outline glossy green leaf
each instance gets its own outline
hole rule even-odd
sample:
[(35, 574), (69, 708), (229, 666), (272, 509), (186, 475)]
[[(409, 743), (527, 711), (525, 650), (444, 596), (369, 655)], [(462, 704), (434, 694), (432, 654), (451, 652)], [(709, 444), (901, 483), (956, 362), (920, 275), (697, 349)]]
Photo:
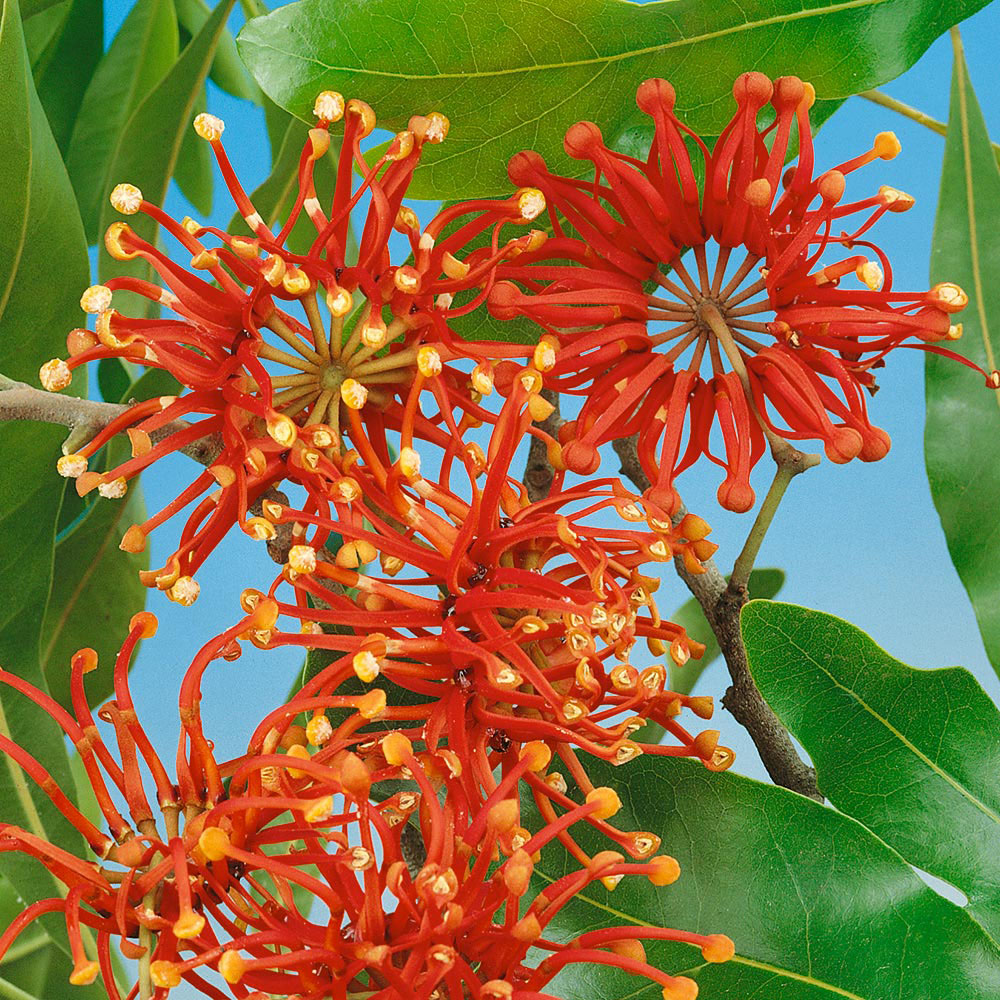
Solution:
[[(99, 658), (98, 668), (87, 676), (87, 694), (95, 704), (112, 694), (115, 656), (128, 631), (130, 617), (144, 609), (148, 590), (138, 579), (138, 572), (149, 567), (149, 552), (126, 553), (118, 545), (128, 526), (145, 521), (147, 516), (140, 483), (132, 481), (125, 499), (118, 500), (99, 498), (91, 504), (85, 516), (56, 544), (53, 584), (44, 624), (40, 658), (51, 695), (66, 707), (70, 707), (70, 659), (75, 652), (86, 645), (95, 649)], [(110, 468), (128, 459), (128, 444), (116, 439), (109, 449), (106, 467)]]
[[(984, 389), (982, 378), (948, 358), (926, 355), (926, 392), (925, 461), (933, 498), (946, 537), (951, 558), (972, 602), (986, 650), (994, 669), (1000, 674), (1000, 535), (993, 514), (1000, 502), (1000, 393)], [(996, 220), (1000, 198), (1000, 173), (963, 59), (957, 59), (953, 79), (951, 105), (931, 263), (932, 281), (955, 281), (969, 294), (969, 306), (957, 317), (964, 325), (964, 337), (948, 346), (990, 372), (1000, 366), (1000, 226)]]
[(108, 401), (119, 401), (127, 391), (131, 383), (131, 379), (122, 359), (118, 358), (105, 358), (99, 361), (97, 374), (98, 386), (102, 399)]
[[(704, 644), (706, 648), (700, 659), (691, 659), (681, 669), (670, 662), (670, 689), (683, 694), (690, 694), (701, 675), (720, 654), (719, 645), (696, 599), (692, 598), (673, 613), (667, 616), (669, 620), (684, 627), (690, 637)], [(785, 572), (780, 569), (756, 569), (751, 574), (748, 590), (751, 598), (773, 598), (781, 589), (785, 580)]]
[[(36, 383), (39, 363), (63, 351), (65, 333), (81, 319), (77, 296), (88, 281), (89, 268), (83, 232), (69, 180), (30, 75), (16, 0), (5, 0), (0, 19), (0, 120), (5, 123), (4, 155), (0, 159), (0, 321), (0, 373)], [(51, 585), (54, 536), (64, 484), (53, 471), (62, 433), (56, 428), (26, 422), (3, 428), (3, 465), (0, 486), (0, 576), (5, 582), (0, 622), (0, 666), (45, 687), (38, 660), (42, 620)], [(0, 693), (0, 733), (28, 748), (45, 764), (61, 787), (72, 790), (72, 779), (61, 732), (47, 714), (25, 698), (4, 688)], [(0, 758), (0, 794), (4, 821), (22, 826), (73, 851), (83, 851), (83, 840), (11, 760)], [(57, 883), (38, 863), (5, 851), (0, 854), (0, 870), (29, 902), (57, 891)], [(58, 262), (60, 280), (39, 289), (54, 260)], [(57, 916), (45, 924), (58, 927)]]
[(51, 8), (39, 16), (44, 17), (64, 11), (60, 23), (43, 49), (32, 57), (32, 67), (37, 90), (60, 150), (67, 150), (84, 94), (101, 58), (103, 50), (103, 0), (72, 0), (62, 8)]
[[(261, 91), (240, 59), (233, 36), (227, 29), (222, 33), (210, 72), (210, 77), (215, 84), (233, 96), (259, 103), (262, 99)], [(200, 31), (212, 10), (204, 0), (175, 0), (179, 24), (189, 37)]]
[(916, 670), (890, 656), (862, 631), (837, 617), (791, 605), (757, 601), (743, 609), (742, 630), (752, 674), (766, 700), (807, 751), (816, 768), (819, 787), (836, 807), (863, 823), (915, 865), (957, 886), (969, 897), (969, 911), (1000, 941), (1000, 793), (994, 777), (1000, 770), (1000, 713), (968, 672), (960, 667), (931, 670)]
[[(624, 805), (612, 822), (620, 829), (653, 831), (663, 838), (662, 852), (676, 857), (682, 870), (678, 882), (660, 889), (645, 879), (628, 876), (610, 893), (597, 882), (577, 894), (547, 930), (546, 936), (563, 942), (587, 929), (624, 924), (666, 926), (704, 933), (725, 933), (734, 940), (737, 955), (726, 964), (706, 964), (696, 946), (646, 942), (650, 965), (696, 979), (704, 1000), (991, 1000), (1000, 995), (1000, 950), (968, 914), (926, 886), (903, 859), (855, 820), (797, 794), (729, 773), (715, 774), (688, 760), (642, 757), (620, 770), (590, 759), (586, 766), (593, 783), (618, 788)], [(584, 964), (560, 976), (553, 991), (557, 996), (661, 1000), (659, 987), (618, 969)], [(536, 868), (543, 884), (578, 866), (554, 844)], [(589, 853), (608, 848), (608, 841), (588, 828), (573, 833)]]
[[(139, 187), (145, 199), (154, 204), (162, 205), (172, 178), (186, 131), (191, 130), (195, 107), (234, 0), (224, 0), (215, 9), (201, 30), (185, 48), (166, 76), (136, 108), (125, 127), (112, 161), (110, 174), (116, 182), (126, 181)], [(102, 277), (109, 274), (130, 274), (149, 279), (150, 269), (144, 261), (114, 262), (102, 246), (97, 269)], [(151, 242), (155, 241), (158, 227), (153, 220), (143, 215), (135, 215), (129, 220), (136, 233)], [(106, 199), (101, 204), (100, 231), (119, 217), (110, 204)], [(148, 312), (151, 304), (132, 296), (125, 296), (129, 311)]]
[[(209, 215), (212, 211), (214, 180), (214, 158), (209, 144), (199, 138), (192, 128), (184, 130), (181, 146), (174, 172), (174, 179), (184, 196), (202, 217)], [(204, 92), (197, 97), (192, 112), (193, 116), (205, 111), (207, 106)]]
[(731, 81), (750, 68), (775, 76), (793, 73), (812, 80), (821, 99), (842, 98), (894, 78), (910, 66), (941, 32), (986, 4), (987, 0), (960, 0), (945, 5), (936, 0), (749, 0), (740, 4), (681, 0), (641, 5), (620, 0), (491, 0), (447, 9), (403, 0), (302, 0), (247, 23), (238, 37), (239, 51), (266, 94), (297, 116), (308, 119), (316, 93), (328, 87), (369, 101), (387, 128), (402, 129), (412, 114), (438, 110), (449, 116), (453, 128), (445, 145), (428, 150), (411, 188), (415, 197), (466, 197), (509, 192), (505, 163), (513, 153), (528, 147), (539, 150), (554, 169), (581, 172), (582, 165), (565, 157), (561, 143), (567, 126), (580, 119), (598, 121), (609, 138), (645, 120), (634, 103), (635, 87), (645, 78), (664, 75), (677, 87), (679, 111), (696, 131), (714, 135), (732, 114)]
[(112, 171), (129, 117), (140, 103), (164, 77), (177, 58), (178, 36), (173, 0), (145, 0), (134, 6), (102, 59), (84, 96), (67, 155), (67, 166), (76, 191), (89, 243), (96, 243), (100, 238), (99, 222), (102, 208), (114, 184), (127, 178), (114, 175)]

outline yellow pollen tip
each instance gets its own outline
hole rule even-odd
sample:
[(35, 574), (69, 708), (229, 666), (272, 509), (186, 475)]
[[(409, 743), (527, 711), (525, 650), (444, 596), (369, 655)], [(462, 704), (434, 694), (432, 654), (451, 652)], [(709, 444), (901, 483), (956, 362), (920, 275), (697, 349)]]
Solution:
[(722, 963), (731, 960), (735, 953), (735, 944), (728, 936), (720, 934), (708, 935), (702, 950), (702, 954), (706, 961), (713, 963)]
[(426, 116), (427, 120), (425, 135), (425, 141), (432, 144), (437, 144), (443, 141), (447, 136), (450, 129), (450, 121), (446, 116), (438, 112), (432, 112)]
[(225, 127), (224, 121), (216, 116), (206, 113), (201, 113), (194, 118), (193, 126), (196, 133), (199, 137), (207, 141), (214, 142), (220, 139)]
[(315, 800), (304, 810), (304, 819), (310, 824), (316, 824), (324, 821), (332, 815), (333, 809), (333, 796), (325, 796), (325, 797)]
[(533, 361), (535, 366), (539, 371), (546, 372), (550, 370), (555, 366), (556, 360), (556, 345), (549, 339), (543, 338), (536, 347), (533, 353)]
[(662, 995), (665, 1000), (696, 1000), (699, 990), (697, 983), (688, 977), (681, 976), (672, 978), (671, 983), (662, 989)]
[(362, 327), (361, 334), (361, 338), (367, 347), (377, 350), (385, 344), (387, 337), (387, 329), (385, 324), (380, 317), (371, 317)]
[(343, 96), (337, 92), (328, 90), (320, 93), (314, 102), (313, 115), (321, 121), (332, 122), (338, 121), (343, 117), (345, 110), (345, 101)]
[(473, 368), (470, 377), (471, 384), (474, 390), (484, 396), (492, 393), (494, 386), (494, 380), (492, 367), (486, 363), (481, 362)]
[(97, 284), (88, 287), (81, 296), (80, 303), (81, 307), (86, 313), (94, 315), (107, 311), (110, 307), (112, 299), (112, 290), (103, 284)]
[(39, 372), (40, 385), (50, 392), (57, 392), (69, 386), (72, 380), (72, 373), (66, 362), (61, 359), (52, 359), (40, 367)]
[(352, 378), (348, 378), (341, 384), (340, 393), (343, 403), (351, 409), (356, 410), (362, 409), (367, 401), (368, 391), (366, 387), (356, 380)]
[(407, 758), (412, 756), (413, 749), (411, 741), (400, 732), (390, 732), (382, 741), (381, 747), (383, 755), (390, 766), (401, 766)]
[(220, 957), (218, 963), (218, 970), (223, 979), (230, 984), (237, 984), (242, 978), (245, 971), (245, 962), (240, 954), (233, 950), (226, 950)]
[(109, 499), (120, 499), (126, 495), (127, 491), (127, 482), (124, 477), (118, 477), (108, 482), (101, 482), (98, 486), (98, 492), (100, 496)]
[(288, 558), (288, 566), (298, 574), (310, 574), (315, 571), (317, 562), (315, 549), (309, 545), (294, 545), (289, 549)]
[(673, 857), (665, 855), (652, 858), (648, 863), (649, 869), (648, 878), (653, 885), (661, 887), (672, 884), (679, 878), (681, 871), (679, 864)]
[(333, 729), (329, 720), (326, 715), (321, 713), (312, 717), (305, 727), (307, 740), (313, 746), (323, 746), (329, 741), (333, 734)]
[(220, 861), (224, 859), (230, 846), (230, 839), (226, 831), (218, 827), (207, 827), (200, 835), (198, 841), (198, 847), (209, 861)]
[(84, 960), (76, 965), (69, 977), (70, 985), (81, 986), (91, 985), (96, 979), (100, 969), (99, 963), (95, 961), (88, 961)]
[(403, 476), (409, 479), (418, 476), (420, 472), (421, 461), (419, 453), (410, 447), (403, 447), (399, 452), (398, 466)]
[(200, 586), (191, 576), (180, 576), (166, 591), (168, 598), (184, 607), (189, 607), (195, 603), (200, 593)]
[(85, 456), (78, 454), (62, 455), (57, 461), (56, 467), (58, 474), (64, 477), (76, 479), (86, 471), (88, 466), (88, 461)]
[(960, 285), (950, 282), (936, 284), (930, 291), (930, 297), (935, 304), (948, 313), (960, 311), (968, 305), (968, 297)]
[(169, 989), (174, 988), (180, 985), (182, 980), (181, 973), (177, 965), (171, 961), (160, 960), (151, 962), (149, 969), (152, 984), (158, 988)]
[(326, 304), (332, 316), (336, 318), (340, 318), (346, 316), (351, 310), (353, 303), (352, 294), (345, 289), (340, 287), (335, 287), (328, 290), (326, 296)]
[(590, 815), (598, 819), (605, 819), (615, 815), (622, 808), (620, 798), (614, 790), (608, 787), (600, 787), (594, 789), (586, 795), (587, 804), (597, 803), (598, 807)]
[(440, 374), (443, 366), (441, 357), (439, 351), (433, 346), (426, 345), (419, 348), (417, 355), (417, 367), (421, 374), (429, 378)]
[(865, 261), (857, 266), (856, 271), (857, 277), (871, 290), (878, 290), (882, 285), (884, 279), (884, 275), (881, 268), (877, 263), (870, 261)]
[(134, 185), (127, 183), (120, 183), (113, 188), (109, 200), (115, 210), (124, 215), (133, 215), (139, 211), (143, 198), (141, 190)]
[(354, 655), (352, 662), (353, 669), (357, 677), (364, 683), (370, 683), (378, 677), (381, 671), (380, 665), (378, 659), (369, 651), (363, 650)]
[(889, 131), (879, 133), (875, 138), (873, 145), (873, 152), (880, 158), (884, 160), (889, 160), (895, 158), (901, 151), (901, 144), (895, 133)]
[(180, 916), (174, 923), (172, 927), (173, 933), (176, 938), (183, 939), (189, 939), (199, 936), (205, 925), (205, 918), (199, 914), (193, 912), (189, 912)]
[(526, 222), (532, 221), (542, 213), (546, 206), (544, 194), (536, 188), (522, 188), (517, 194), (517, 205), (521, 221)]

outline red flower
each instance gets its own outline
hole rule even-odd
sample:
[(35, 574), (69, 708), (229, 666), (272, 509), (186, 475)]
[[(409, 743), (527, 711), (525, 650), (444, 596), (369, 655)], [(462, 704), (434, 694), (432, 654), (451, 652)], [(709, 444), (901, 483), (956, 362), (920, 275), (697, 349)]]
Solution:
[[(122, 548), (141, 552), (152, 529), (202, 497), (189, 519), (179, 548), (165, 567), (147, 580), (187, 604), (198, 590), (190, 578), (232, 524), (244, 524), (251, 504), (295, 470), (287, 455), (306, 432), (306, 445), (335, 454), (343, 451), (342, 436), (362, 433), (388, 461), (387, 430), (399, 427), (404, 413), (398, 398), (413, 382), (420, 343), (427, 332), (448, 341), (445, 315), (456, 292), (486, 285), (498, 259), (532, 243), (530, 235), (499, 244), (503, 224), (528, 222), (545, 205), (537, 191), (521, 191), (505, 201), (473, 202), (444, 211), (421, 232), (415, 214), (401, 201), (424, 144), (443, 141), (449, 125), (442, 115), (415, 116), (375, 164), (367, 165), (359, 146), (376, 125), (370, 106), (327, 91), (316, 100), (317, 127), (311, 130), (300, 160), (297, 201), (279, 233), (270, 231), (239, 183), (221, 144), (223, 122), (211, 115), (198, 115), (194, 129), (211, 144), (231, 193), (253, 236), (234, 236), (187, 219), (178, 224), (128, 183), (115, 187), (110, 201), (123, 214), (146, 213), (175, 240), (190, 262), (182, 266), (120, 221), (109, 228), (105, 244), (115, 260), (147, 260), (166, 287), (124, 275), (87, 289), (80, 303), (97, 317), (96, 332), (75, 329), (68, 338), (69, 361), (49, 361), (41, 370), (42, 385), (55, 391), (69, 384), (73, 367), (114, 355), (174, 375), (187, 391), (182, 396), (140, 402), (79, 451), (60, 460), (59, 472), (75, 478), (81, 495), (97, 487), (104, 496), (122, 497), (129, 479), (161, 457), (208, 436), (219, 450), (211, 465), (168, 508), (127, 531)], [(329, 125), (344, 117), (335, 191), (328, 213), (316, 197), (313, 166), (330, 149)], [(115, 433), (129, 429), (134, 458), (104, 474), (87, 471), (87, 461)], [(468, 377), (448, 364), (446, 353), (439, 381), (441, 408), (472, 406)], [(112, 308), (112, 296), (120, 290), (137, 294), (162, 307), (175, 318), (131, 319)], [(449, 432), (443, 412), (414, 416), (411, 429), (418, 437), (443, 442)], [(303, 212), (318, 233), (307, 254), (292, 253), (284, 243)], [(364, 196), (370, 199), (355, 258), (348, 246), (351, 214)], [(388, 245), (393, 230), (407, 235), (413, 263), (393, 266)], [(491, 232), (491, 244), (458, 257), (484, 231)], [(441, 236), (456, 215), (469, 216), (458, 231)], [(257, 520), (245, 529), (256, 536), (267, 527)], [(194, 423), (179, 430), (175, 421), (195, 417)]]
[[(543, 377), (531, 366), (515, 377), (484, 452), (458, 432), (439, 461), (404, 445), (392, 466), (352, 464), (345, 472), (319, 455), (311, 497), (329, 496), (329, 502), (302, 510), (266, 502), (263, 513), (276, 524), (292, 524), (296, 543), (270, 597), (287, 581), (295, 586), (295, 603), (278, 603), (279, 613), (300, 619), (302, 631), (269, 630), (258, 637), (260, 646), (293, 645), (334, 651), (332, 663), (303, 687), (303, 696), (324, 697), (355, 677), (368, 684), (381, 675), (411, 696), (387, 709), (384, 719), (418, 724), (421, 738), (434, 745), (445, 739), (485, 795), (491, 770), (529, 740), (542, 740), (555, 747), (582, 788), (586, 780), (575, 749), (623, 764), (642, 753), (696, 756), (716, 770), (732, 763), (732, 753), (717, 745), (718, 732), (689, 733), (675, 718), (687, 706), (701, 719), (712, 716), (712, 700), (669, 692), (666, 666), (634, 667), (629, 661), (634, 644), (643, 638), (653, 655), (681, 664), (704, 650), (678, 626), (661, 618), (651, 595), (659, 581), (642, 573), (643, 564), (679, 556), (693, 573), (714, 551), (705, 522), (689, 514), (675, 530), (666, 516), (609, 478), (567, 488), (557, 470), (551, 497), (531, 504), (509, 466), (529, 433), (546, 439), (558, 470), (559, 446), (533, 424), (552, 408), (539, 394)], [(677, 745), (640, 745), (632, 737), (649, 720), (670, 731)], [(601, 512), (618, 513), (620, 527), (591, 523)], [(325, 557), (322, 549), (337, 535), (339, 548)], [(248, 590), (247, 608), (264, 596)], [(633, 834), (615, 834), (619, 842), (634, 841)]]
[[(674, 859), (654, 856), (656, 837), (637, 863), (604, 851), (533, 895), (529, 882), (540, 851), (557, 838), (572, 844), (571, 827), (580, 822), (602, 828), (621, 805), (611, 788), (589, 789), (578, 803), (543, 778), (552, 752), (536, 741), (506, 758), (484, 801), (469, 785), (469, 775), (452, 750), (426, 741), (420, 750), (400, 731), (373, 740), (357, 730), (386, 704), (383, 691), (357, 696), (304, 692), (266, 716), (251, 737), (247, 754), (218, 764), (198, 722), (199, 680), (212, 658), (233, 655), (233, 643), (273, 624), (277, 607), (262, 599), (248, 618), (204, 647), (185, 677), (180, 696), (182, 730), (175, 786), (136, 717), (128, 689), (127, 668), (136, 643), (156, 630), (153, 615), (138, 614), (115, 665), (115, 697), (97, 715), (115, 728), (117, 759), (99, 734), (84, 695), (83, 676), (97, 664), (92, 649), (73, 657), (73, 716), (18, 677), (0, 672), (0, 680), (49, 710), (78, 750), (111, 836), (102, 832), (70, 803), (41, 765), (22, 748), (0, 737), (0, 749), (20, 765), (85, 837), (98, 860), (81, 859), (13, 825), (0, 824), (0, 849), (36, 857), (66, 888), (65, 894), (30, 905), (0, 937), (0, 958), (29, 923), (43, 913), (64, 912), (75, 965), (69, 981), (83, 985), (102, 975), (110, 999), (121, 1000), (112, 971), (111, 942), (139, 964), (139, 982), (129, 996), (157, 997), (186, 980), (208, 997), (227, 995), (201, 977), (205, 966), (216, 970), (239, 998), (249, 990), (314, 998), (347, 996), (356, 984), (382, 1000), (432, 996), (439, 987), (455, 996), (531, 1000), (568, 962), (609, 963), (659, 983), (667, 1000), (688, 1000), (698, 993), (693, 981), (661, 972), (646, 963), (639, 938), (678, 940), (698, 946), (708, 961), (726, 961), (734, 951), (727, 937), (632, 926), (590, 932), (567, 944), (547, 939), (546, 926), (575, 893), (597, 878), (612, 887), (629, 874), (666, 886), (680, 874)], [(542, 814), (535, 833), (522, 826), (518, 791), (521, 780), (529, 780)], [(315, 917), (301, 911), (294, 889), (303, 890), (319, 904)], [(90, 958), (85, 927), (97, 931), (97, 959)], [(155, 808), (144, 789), (143, 765), (156, 788)], [(326, 711), (355, 709), (335, 728)], [(538, 965), (527, 963), (529, 948), (551, 953)], [(111, 788), (125, 801), (127, 816), (118, 810)]]
[[(755, 503), (748, 475), (765, 448), (765, 431), (795, 440), (820, 439), (831, 461), (876, 460), (888, 451), (889, 437), (869, 421), (865, 396), (876, 388), (873, 372), (896, 346), (923, 346), (959, 335), (949, 318), (967, 302), (960, 288), (946, 283), (922, 293), (894, 291), (890, 264), (880, 249), (862, 238), (882, 214), (909, 209), (913, 198), (887, 186), (859, 201), (844, 203), (845, 175), (874, 160), (895, 157), (900, 145), (890, 132), (878, 135), (872, 149), (815, 177), (808, 112), (814, 98), (812, 87), (791, 76), (772, 82), (758, 73), (747, 73), (733, 85), (738, 110), (711, 150), (674, 115), (674, 91), (665, 80), (648, 80), (637, 89), (637, 104), (653, 119), (656, 134), (646, 162), (606, 148), (598, 126), (585, 121), (569, 128), (564, 145), (569, 156), (594, 163), (594, 181), (580, 181), (551, 174), (538, 154), (521, 152), (509, 163), (512, 180), (537, 186), (545, 194), (556, 238), (500, 267), (489, 299), (491, 312), (502, 320), (525, 315), (547, 329), (561, 344), (550, 387), (586, 397), (577, 423), (564, 429), (566, 465), (581, 472), (595, 470), (599, 445), (637, 432), (641, 464), (654, 485), (650, 496), (669, 511), (677, 507), (674, 477), (704, 455), (727, 471), (718, 496), (722, 506), (743, 512)], [(689, 150), (693, 144), (705, 167), (701, 191)], [(799, 140), (798, 161), (784, 169), (792, 136)], [(723, 454), (714, 453), (713, 427), (719, 427)], [(769, 125), (758, 121), (769, 102), (775, 114)], [(694, 248), (694, 268), (680, 258), (685, 248)], [(820, 263), (825, 252), (839, 250), (830, 263)]]

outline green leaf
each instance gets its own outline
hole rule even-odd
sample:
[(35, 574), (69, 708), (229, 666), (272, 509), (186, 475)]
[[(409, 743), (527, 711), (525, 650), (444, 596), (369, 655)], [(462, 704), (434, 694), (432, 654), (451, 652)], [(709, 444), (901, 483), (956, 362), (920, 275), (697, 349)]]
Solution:
[[(230, 95), (260, 104), (263, 95), (241, 60), (232, 34), (226, 28), (220, 39), (210, 72), (212, 81)], [(204, 0), (175, 0), (179, 24), (188, 36), (193, 36), (201, 29), (212, 11)]]
[[(175, 169), (185, 132), (192, 128), (193, 113), (234, 0), (224, 0), (215, 9), (200, 31), (185, 48), (166, 76), (136, 108), (130, 117), (113, 156), (110, 174), (117, 181), (126, 181), (139, 187), (145, 199), (154, 204), (162, 205)], [(102, 246), (97, 269), (102, 277), (111, 274), (129, 274), (148, 279), (151, 268), (143, 261), (114, 262)], [(158, 225), (145, 215), (136, 215), (129, 220), (137, 234), (151, 242), (155, 242)], [(106, 199), (101, 205), (100, 230), (119, 217)], [(153, 304), (139, 299), (137, 308), (147, 313)]]
[(302, 0), (247, 23), (237, 39), (241, 55), (266, 94), (297, 116), (308, 120), (316, 93), (328, 87), (370, 102), (385, 128), (402, 129), (412, 114), (438, 110), (450, 118), (453, 130), (444, 146), (428, 149), (410, 190), (414, 198), (454, 198), (508, 193), (506, 163), (511, 155), (527, 147), (539, 150), (554, 170), (580, 172), (584, 165), (566, 158), (561, 144), (567, 126), (579, 120), (597, 120), (609, 138), (645, 120), (634, 103), (636, 85), (650, 76), (668, 77), (677, 89), (679, 111), (695, 131), (716, 135), (732, 113), (731, 82), (749, 68), (775, 76), (794, 73), (812, 81), (821, 99), (842, 98), (893, 79), (910, 66), (942, 31), (984, 6), (988, 0), (788, 0), (752, 0), (730, 4), (687, 0), (642, 5), (614, 0), (511, 0), (446, 8), (403, 0)]
[[(213, 198), (214, 176), (213, 170), (214, 158), (209, 144), (199, 138), (192, 128), (184, 129), (181, 146), (174, 173), (174, 178), (183, 195), (201, 215), (206, 216), (211, 213)], [(197, 97), (193, 109), (193, 116), (205, 111), (207, 106), (204, 92)]]
[(122, 359), (118, 358), (104, 358), (98, 362), (98, 386), (102, 398), (107, 401), (120, 401), (131, 385), (131, 379)]
[[(65, 6), (65, 14), (42, 51), (32, 56), (31, 60), (37, 91), (60, 149), (66, 152), (85, 91), (101, 58), (103, 50), (103, 0), (73, 0)], [(60, 9), (53, 7), (41, 14), (42, 18), (59, 13)]]
[(102, 208), (114, 184), (127, 179), (113, 174), (112, 169), (129, 117), (138, 105), (164, 77), (177, 58), (178, 36), (173, 0), (145, 0), (134, 6), (101, 61), (85, 94), (67, 153), (67, 164), (77, 195), (89, 243), (97, 243), (101, 236), (99, 225)]
[[(78, 295), (88, 282), (89, 268), (83, 232), (70, 183), (30, 75), (16, 0), (5, 0), (0, 20), (0, 121), (5, 123), (4, 155), (0, 159), (0, 329), (0, 372), (36, 383), (39, 363), (63, 351), (65, 334), (80, 318)], [(0, 487), (0, 575), (5, 582), (0, 622), (0, 666), (45, 688), (38, 658), (42, 619), (51, 586), (54, 536), (63, 489), (54, 469), (61, 435), (57, 428), (26, 422), (3, 428), (4, 459)], [(0, 760), (0, 797), (5, 821), (26, 828), (78, 854), (84, 850), (83, 840), (9, 757)], [(43, 762), (61, 787), (72, 790), (72, 778), (61, 732), (44, 711), (4, 686), (0, 694), (0, 733), (26, 747)], [(58, 892), (57, 882), (36, 862), (9, 852), (0, 853), (0, 870), (27, 902)], [(62, 921), (54, 914), (45, 924), (56, 928)], [(45, 282), (55, 262), (58, 279)]]
[[(1000, 674), (1000, 529), (991, 515), (1000, 502), (1000, 393), (984, 389), (981, 378), (953, 360), (928, 353), (926, 360), (926, 396), (925, 459), (932, 496), (941, 520), (951, 557), (971, 600), (990, 662)], [(1000, 173), (963, 59), (958, 56), (953, 77), (951, 106), (930, 267), (932, 281), (955, 281), (969, 293), (969, 306), (957, 317), (964, 325), (964, 338), (948, 346), (990, 372), (1000, 366), (1000, 227), (996, 223), (1000, 200)]]
[[(720, 654), (719, 645), (696, 599), (692, 598), (669, 616), (669, 620), (684, 627), (692, 638), (705, 644), (705, 652), (699, 660), (691, 659), (681, 669), (670, 662), (670, 689), (681, 694), (690, 694), (702, 674)], [(751, 598), (773, 598), (781, 589), (785, 580), (785, 572), (780, 569), (754, 569), (751, 574), (748, 590)]]
[[(149, 551), (134, 554), (122, 551), (118, 544), (129, 525), (146, 521), (147, 514), (139, 481), (133, 481), (124, 500), (98, 498), (75, 527), (56, 544), (53, 584), (43, 629), (41, 660), (51, 695), (68, 709), (70, 705), (70, 659), (77, 650), (88, 645), (96, 650), (99, 658), (98, 668), (87, 676), (87, 693), (92, 702), (101, 702), (113, 692), (113, 669), (117, 651), (128, 631), (131, 616), (144, 609), (148, 590), (138, 579), (138, 572), (149, 568)], [(127, 444), (117, 440), (109, 448), (108, 469), (128, 458)]]
[[(728, 773), (714, 774), (692, 761), (641, 757), (621, 771), (589, 758), (586, 768), (595, 784), (616, 786), (625, 805), (612, 821), (620, 830), (651, 830), (663, 838), (662, 852), (677, 857), (681, 878), (670, 887), (656, 888), (645, 879), (627, 876), (612, 893), (596, 883), (579, 892), (547, 929), (546, 938), (565, 941), (587, 929), (624, 924), (666, 926), (704, 933), (725, 933), (734, 940), (737, 955), (726, 964), (706, 964), (696, 946), (646, 941), (649, 964), (673, 974), (682, 973), (696, 980), (705, 1000), (991, 1000), (1000, 995), (1000, 950), (963, 910), (928, 888), (899, 855), (851, 818), (787, 790)], [(660, 988), (617, 969), (589, 965), (573, 967), (556, 982), (558, 996), (660, 1000)], [(577, 866), (553, 843), (535, 870), (547, 883)], [(573, 834), (590, 854), (608, 847), (607, 839), (587, 828)]]
[(837, 617), (787, 604), (754, 601), (743, 610), (742, 626), (751, 672), (766, 700), (805, 748), (817, 770), (819, 787), (837, 808), (861, 821), (914, 865), (959, 887), (969, 897), (969, 910), (996, 939), (1000, 939), (1000, 794), (994, 777), (1000, 770), (1000, 713), (967, 670), (957, 667), (932, 670), (914, 669), (890, 656), (862, 631)]

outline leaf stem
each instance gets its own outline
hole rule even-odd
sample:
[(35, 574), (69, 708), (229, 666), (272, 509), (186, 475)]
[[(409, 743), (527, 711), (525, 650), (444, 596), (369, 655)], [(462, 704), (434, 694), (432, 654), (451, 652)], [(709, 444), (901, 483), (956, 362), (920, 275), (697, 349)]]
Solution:
[(37, 1000), (37, 998), (21, 989), (0, 976), (0, 998), (4, 998), (4, 1000)]
[[(948, 127), (946, 123), (942, 122), (911, 106), (877, 89), (872, 89), (856, 95), (884, 108), (893, 111), (942, 136), (946, 136)], [(995, 157), (1000, 165), (1000, 143), (991, 143)], [(951, 28), (953, 43), (957, 32), (957, 28)]]

